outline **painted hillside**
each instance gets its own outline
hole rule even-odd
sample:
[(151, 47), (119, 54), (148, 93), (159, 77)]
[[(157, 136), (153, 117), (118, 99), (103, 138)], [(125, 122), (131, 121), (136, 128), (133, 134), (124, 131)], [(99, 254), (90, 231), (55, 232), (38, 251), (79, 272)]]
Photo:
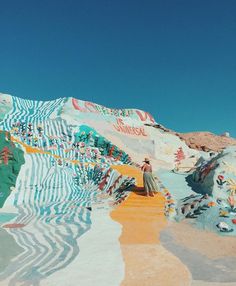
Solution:
[[(215, 285), (205, 283), (236, 283), (236, 271), (231, 267), (236, 260), (236, 251), (230, 256), (228, 250), (235, 250), (236, 220), (236, 148), (232, 147), (211, 153), (191, 148), (175, 134), (156, 127), (159, 123), (147, 112), (135, 109), (111, 109), (94, 103), (73, 98), (63, 98), (46, 102), (28, 100), (0, 93), (0, 236), (2, 259), (0, 263), (0, 285), (199, 285)], [(143, 188), (142, 173), (140, 169), (144, 157), (150, 157), (159, 191), (154, 198), (146, 197)], [(216, 257), (200, 258), (199, 254), (207, 257), (208, 251), (202, 245), (196, 246), (195, 241), (206, 241), (210, 239), (227, 247), (219, 253), (214, 249)], [(194, 246), (184, 243), (185, 234), (193, 234), (190, 238)], [(203, 272), (204, 264), (211, 268), (210, 274)], [(183, 230), (181, 239), (177, 240), (178, 230)], [(191, 266), (195, 263), (197, 267), (201, 264), (198, 272)], [(183, 255), (194, 250), (196, 255)], [(208, 248), (214, 248), (213, 242)]]

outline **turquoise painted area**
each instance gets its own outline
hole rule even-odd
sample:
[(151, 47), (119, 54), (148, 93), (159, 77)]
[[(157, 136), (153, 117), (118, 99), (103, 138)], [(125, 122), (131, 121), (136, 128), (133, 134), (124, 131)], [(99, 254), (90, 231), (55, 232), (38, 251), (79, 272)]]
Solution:
[(166, 188), (170, 191), (174, 199), (177, 200), (185, 197), (191, 195), (189, 194), (193, 193), (191, 189), (188, 185), (185, 179), (186, 177), (186, 175), (178, 174), (171, 172), (173, 171), (163, 170), (159, 170), (157, 173), (158, 176), (163, 183)]
[[(184, 219), (186, 214), (184, 216), (181, 212), (181, 207), (187, 207), (192, 205), (193, 207), (188, 209), (188, 211), (193, 217), (185, 217), (194, 225), (198, 228), (202, 230), (209, 230), (217, 233), (221, 235), (228, 235), (235, 236), (236, 231), (236, 227), (232, 220), (236, 218), (236, 209), (230, 208), (228, 202), (227, 204), (227, 199), (224, 199), (224, 195), (228, 196), (230, 192), (229, 190), (230, 186), (225, 183), (223, 187), (221, 186), (217, 186), (217, 182), (214, 182), (213, 190), (211, 190), (212, 195), (205, 199), (200, 202), (199, 201), (204, 195), (200, 193), (201, 189), (201, 184), (199, 184), (199, 192), (195, 192), (196, 188), (192, 189), (190, 185), (187, 183), (186, 179), (189, 175), (176, 174), (170, 171), (162, 170), (158, 170), (158, 176), (171, 194), (172, 199), (176, 202), (174, 207), (176, 211), (175, 215), (175, 219), (178, 221)], [(212, 179), (216, 177), (214, 172), (225, 175), (225, 180), (228, 178), (236, 178), (228, 173), (227, 176), (223, 168), (224, 164), (219, 166), (219, 169), (214, 170), (209, 175)], [(230, 231), (228, 232), (223, 232), (218, 229), (217, 226), (220, 222), (226, 223), (229, 227)], [(216, 204), (212, 207), (207, 207), (209, 202), (213, 202)], [(225, 161), (229, 162), (231, 160), (226, 160), (228, 157), (224, 157)], [(220, 215), (224, 211), (225, 216)], [(202, 183), (206, 183), (207, 185), (207, 180)], [(208, 186), (209, 191), (211, 186)]]
[(0, 213), (0, 224), (3, 224), (11, 220), (17, 216), (17, 214), (13, 213)]
[(88, 146), (98, 148), (99, 151), (102, 156), (109, 156), (120, 161), (125, 164), (130, 164), (131, 160), (128, 154), (113, 144), (113, 143), (102, 136), (94, 129), (86, 125), (81, 125), (79, 128), (79, 132), (74, 133), (75, 141), (76, 142), (85, 143), (87, 147)]

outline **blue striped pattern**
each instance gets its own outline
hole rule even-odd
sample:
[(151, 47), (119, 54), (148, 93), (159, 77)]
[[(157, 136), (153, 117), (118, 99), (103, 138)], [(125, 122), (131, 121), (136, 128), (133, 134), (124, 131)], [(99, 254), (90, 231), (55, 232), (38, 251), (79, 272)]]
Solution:
[[(38, 285), (40, 280), (67, 266), (79, 253), (78, 238), (90, 229), (91, 225), (90, 210), (86, 209), (95, 205), (108, 207), (105, 198), (101, 198), (103, 193), (105, 196), (109, 190), (120, 175), (116, 171), (98, 167), (71, 164), (65, 167), (61, 167), (57, 165), (52, 165), (50, 161), (50, 155), (38, 154), (28, 154), (26, 157), (26, 164), (22, 167), (20, 176), (17, 182), (14, 205), (18, 211), (18, 215), (12, 222), (19, 224), (25, 224), (25, 228), (13, 229), (8, 230), (14, 237), (16, 241), (24, 250), (0, 275), (0, 281), (5, 281), (5, 279), (10, 279), (9, 285), (17, 285), (23, 281), (30, 280), (33, 285)], [(130, 179), (122, 176), (119, 180), (110, 197), (114, 202), (121, 197), (126, 195), (122, 186), (126, 185), (126, 187), (134, 182)], [(109, 170), (109, 176), (107, 182), (102, 190), (99, 190), (99, 185), (104, 179)], [(75, 181), (76, 174), (79, 174), (79, 181)], [(122, 191), (118, 190), (122, 187)]]
[[(28, 123), (32, 123), (33, 137), (37, 135), (38, 139), (36, 148), (50, 152), (25, 154), (25, 163), (22, 167), (16, 185), (16, 189), (12, 195), (14, 206), (19, 214), (12, 219), (11, 223), (26, 225), (21, 228), (7, 228), (6, 230), (14, 237), (16, 242), (23, 248), (23, 252), (15, 258), (0, 275), (0, 280), (9, 285), (39, 285), (41, 280), (63, 268), (73, 261), (79, 253), (79, 237), (88, 231), (91, 227), (91, 212), (94, 207), (110, 209), (110, 203), (116, 204), (126, 198), (129, 187), (134, 183), (134, 179), (122, 176), (117, 171), (109, 169), (110, 159), (99, 165), (85, 164), (83, 162), (95, 162), (91, 158), (83, 157), (80, 164), (75, 164), (70, 161), (75, 159), (77, 151), (72, 148), (69, 139), (74, 127), (70, 125), (60, 117), (60, 112), (66, 99), (60, 99), (48, 102), (39, 102), (20, 99), (14, 96), (12, 112), (5, 115), (4, 119), (0, 124), (0, 129), (11, 132), (11, 134), (24, 144), (28, 144), (23, 133), (13, 129), (17, 122), (25, 122), (27, 127)], [(53, 137), (56, 148), (50, 148), (50, 141)], [(41, 136), (37, 130), (39, 123), (43, 130)], [(117, 164), (122, 164), (118, 160)]]
[(11, 112), (6, 115), (3, 121), (0, 126), (2, 130), (10, 131), (13, 125), (16, 121), (25, 121), (37, 124), (44, 121), (48, 120), (53, 113), (60, 109), (60, 108), (66, 100), (65, 98), (55, 99), (57, 100), (51, 101), (35, 101), (23, 99), (16, 97), (12, 97), (13, 99), (13, 108)]

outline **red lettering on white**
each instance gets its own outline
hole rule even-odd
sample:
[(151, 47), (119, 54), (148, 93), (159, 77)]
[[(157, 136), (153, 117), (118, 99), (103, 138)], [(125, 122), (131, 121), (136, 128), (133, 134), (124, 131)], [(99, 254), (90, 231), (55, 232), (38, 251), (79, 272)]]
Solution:
[(152, 123), (155, 123), (155, 121), (151, 114), (150, 114), (147, 112), (142, 112), (138, 110), (136, 110), (137, 115), (138, 115), (142, 122), (143, 121), (147, 121), (148, 118)]
[[(90, 112), (94, 113), (98, 113), (100, 112), (96, 109), (94, 104), (90, 102), (87, 102), (86, 100), (85, 105), (86, 109)], [(92, 106), (92, 110), (90, 109)]]
[(79, 106), (78, 100), (73, 98), (72, 99), (72, 103), (75, 109), (80, 111), (83, 112), (87, 112), (86, 109), (83, 108)]
[(124, 125), (123, 119), (119, 118), (117, 120), (117, 124), (120, 125)]

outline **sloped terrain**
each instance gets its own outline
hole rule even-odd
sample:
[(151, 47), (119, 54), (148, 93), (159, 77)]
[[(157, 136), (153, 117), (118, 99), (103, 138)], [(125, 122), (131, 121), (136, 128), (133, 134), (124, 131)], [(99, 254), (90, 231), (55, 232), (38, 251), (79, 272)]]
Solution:
[[(211, 157), (208, 152), (202, 152), (203, 148), (193, 148), (173, 132), (168, 132), (162, 128), (152, 128), (158, 124), (152, 116), (144, 111), (133, 109), (112, 109), (93, 103), (71, 98), (63, 98), (46, 102), (26, 100), (0, 93), (0, 146), (2, 151), (0, 166), (2, 180), (1, 187), (0, 225), (6, 239), (9, 235), (13, 240), (10, 258), (14, 257), (11, 263), (2, 265), (0, 276), (1, 285), (77, 285), (78, 279), (85, 285), (139, 285), (140, 281), (149, 285), (172, 285), (178, 281), (179, 285), (190, 285), (193, 273), (188, 260), (183, 262), (180, 254), (173, 252), (172, 242), (163, 247), (162, 236), (168, 228), (168, 222), (178, 221), (181, 228), (183, 220), (197, 231), (207, 230), (220, 236), (235, 236), (235, 148), (229, 148)], [(158, 195), (153, 198), (144, 197), (141, 165), (144, 157), (150, 157), (159, 189)], [(234, 282), (234, 274), (227, 281), (226, 277), (230, 267), (223, 263), (224, 268), (220, 282)], [(137, 275), (137, 265), (141, 266), (144, 258), (147, 263), (143, 269), (146, 275)], [(91, 271), (97, 273), (96, 279), (90, 275)], [(6, 185), (4, 178), (12, 178)], [(175, 274), (170, 277), (165, 269)], [(70, 273), (70, 281), (66, 280), (67, 273)], [(210, 150), (220, 151), (221, 147)], [(139, 248), (141, 256), (137, 257)]]

